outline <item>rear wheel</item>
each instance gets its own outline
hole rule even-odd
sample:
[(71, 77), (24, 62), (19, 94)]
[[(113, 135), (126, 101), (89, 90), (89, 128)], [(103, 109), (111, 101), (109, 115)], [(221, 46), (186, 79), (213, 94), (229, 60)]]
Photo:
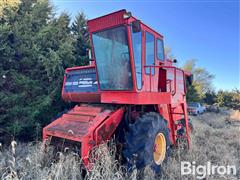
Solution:
[(137, 169), (140, 169), (148, 165), (150, 166), (152, 170), (156, 173), (160, 173), (160, 168), (162, 164), (167, 158), (169, 154), (170, 146), (169, 131), (167, 126), (167, 122), (158, 114), (154, 112), (145, 114), (141, 117), (137, 118), (134, 124), (129, 124), (129, 130), (125, 136), (125, 144), (123, 154), (127, 162), (129, 168), (136, 166)]

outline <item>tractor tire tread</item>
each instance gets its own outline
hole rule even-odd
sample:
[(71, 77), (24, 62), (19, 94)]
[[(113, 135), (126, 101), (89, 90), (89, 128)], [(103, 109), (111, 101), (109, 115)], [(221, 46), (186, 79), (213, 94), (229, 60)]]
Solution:
[(151, 165), (150, 166), (154, 172), (159, 173), (160, 171), (160, 166), (156, 165), (153, 160), (153, 145), (155, 138), (155, 137), (158, 132), (162, 132), (165, 135), (166, 139), (167, 146), (166, 159), (169, 154), (169, 149), (170, 144), (169, 135), (169, 130), (167, 126), (167, 121), (162, 118), (158, 113), (154, 112), (150, 112), (143, 115), (136, 120), (135, 123), (130, 125), (129, 130), (126, 134), (125, 137), (125, 147), (123, 151), (124, 158), (128, 160), (127, 163), (129, 168), (135, 165), (136, 165), (137, 169), (141, 169), (147, 165)]

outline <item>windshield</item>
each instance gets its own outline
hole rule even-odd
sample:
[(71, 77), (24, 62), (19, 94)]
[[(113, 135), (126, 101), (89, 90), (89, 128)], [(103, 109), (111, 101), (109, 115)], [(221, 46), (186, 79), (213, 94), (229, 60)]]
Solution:
[(198, 107), (198, 103), (189, 103), (188, 106), (191, 107)]
[(92, 37), (94, 49), (96, 61), (98, 73), (98, 77), (100, 85), (101, 90), (128, 90), (132, 89), (133, 85), (131, 70), (128, 45), (126, 29), (124, 26), (119, 27), (99, 32), (93, 34)]

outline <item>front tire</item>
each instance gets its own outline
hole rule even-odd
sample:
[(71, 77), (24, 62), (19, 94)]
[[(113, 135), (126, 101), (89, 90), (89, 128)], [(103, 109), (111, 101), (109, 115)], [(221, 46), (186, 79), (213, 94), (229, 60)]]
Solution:
[(150, 166), (155, 173), (159, 173), (161, 168), (162, 163), (166, 160), (169, 154), (170, 146), (169, 130), (167, 126), (167, 121), (162, 118), (159, 114), (154, 112), (151, 112), (137, 118), (134, 124), (129, 124), (129, 130), (125, 136), (125, 144), (123, 152), (123, 155), (127, 161), (128, 167), (131, 168), (135, 166), (137, 169), (141, 169), (148, 165)]

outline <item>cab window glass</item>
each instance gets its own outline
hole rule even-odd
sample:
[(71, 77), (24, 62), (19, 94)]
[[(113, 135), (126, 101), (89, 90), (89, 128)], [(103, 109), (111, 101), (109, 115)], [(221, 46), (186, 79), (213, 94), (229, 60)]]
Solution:
[(92, 37), (95, 53), (96, 62), (98, 71), (98, 77), (100, 85), (101, 90), (130, 90), (133, 88), (133, 84), (131, 68), (130, 62), (129, 51), (127, 36), (127, 31), (125, 26), (118, 27), (94, 33)]
[(159, 39), (157, 39), (157, 58), (162, 61), (164, 61), (164, 48), (163, 41)]
[(140, 32), (133, 32), (132, 30), (132, 39), (133, 53), (135, 65), (136, 78), (137, 84), (137, 88), (140, 89), (142, 88), (142, 34), (141, 30)]
[[(145, 56), (146, 62), (146, 66), (152, 66), (155, 65), (154, 60), (155, 60), (154, 53), (154, 37), (151, 33), (147, 32), (146, 33), (146, 38), (145, 43), (146, 47), (146, 51), (145, 55), (147, 56)], [(146, 74), (150, 74), (150, 68), (148, 67), (145, 69)], [(153, 67), (152, 70), (152, 76), (155, 72), (155, 70)]]

